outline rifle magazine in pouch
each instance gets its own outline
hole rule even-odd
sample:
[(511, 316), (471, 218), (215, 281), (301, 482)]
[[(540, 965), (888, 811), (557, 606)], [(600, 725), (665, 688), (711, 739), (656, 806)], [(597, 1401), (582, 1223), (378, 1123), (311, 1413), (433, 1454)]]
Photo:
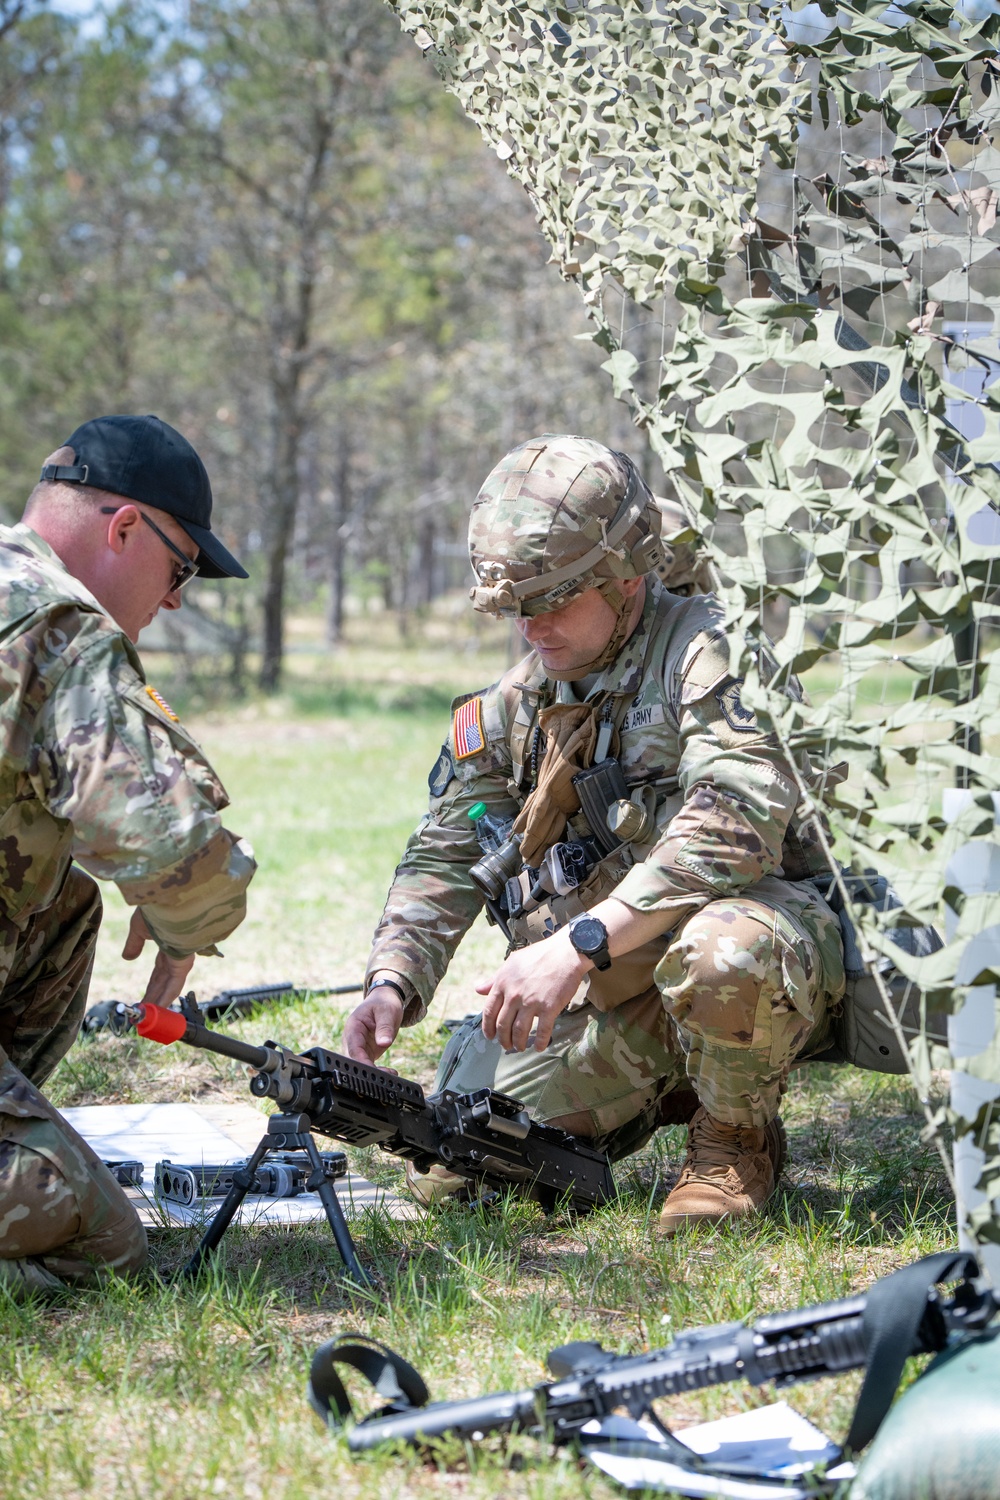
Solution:
[(578, 795), (582, 810), (593, 835), (604, 855), (610, 854), (621, 845), (622, 841), (609, 827), (608, 814), (614, 804), (630, 796), (619, 761), (613, 758), (607, 758), (573, 776), (572, 783)]

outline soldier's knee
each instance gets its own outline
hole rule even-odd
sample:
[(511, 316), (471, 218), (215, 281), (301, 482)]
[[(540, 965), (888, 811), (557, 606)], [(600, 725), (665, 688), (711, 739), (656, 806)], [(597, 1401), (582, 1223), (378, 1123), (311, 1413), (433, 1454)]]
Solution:
[(20, 1141), (5, 1139), (0, 1142), (0, 1258), (13, 1260), (44, 1255), (76, 1238), (81, 1230), (81, 1216), (76, 1194), (65, 1177), (48, 1157)]
[(103, 1255), (101, 1263), (104, 1267), (112, 1269), (118, 1274), (134, 1274), (146, 1267), (149, 1257), (149, 1251), (147, 1233), (133, 1205), (128, 1203), (128, 1212), (114, 1229), (114, 1243), (104, 1247), (112, 1253)]
[(80, 1285), (99, 1284), (113, 1274), (117, 1276), (135, 1274), (147, 1264), (148, 1248), (146, 1233), (132, 1205), (128, 1203), (127, 1212), (91, 1233), (81, 1235), (71, 1242), (55, 1247), (39, 1258), (45, 1269), (65, 1283)]
[(10, 1261), (37, 1258), (51, 1272), (64, 1280), (84, 1280), (107, 1268), (121, 1273), (135, 1271), (145, 1264), (148, 1252), (145, 1230), (132, 1203), (114, 1177), (63, 1121), (42, 1117), (8, 1119), (7, 1132), (0, 1141), (0, 1258)]
[(763, 991), (774, 987), (776, 967), (780, 971), (773, 924), (765, 915), (737, 902), (714, 902), (702, 910), (679, 931), (657, 969), (657, 980), (668, 1011), (681, 1031), (731, 1046), (749, 1047), (753, 1044), (756, 1019)]
[(102, 1184), (97, 1184), (91, 1201), (81, 1203), (80, 1227), (77, 1234), (69, 1240), (53, 1246), (39, 1256), (48, 1270), (66, 1282), (80, 1284), (100, 1282), (109, 1274), (126, 1275), (140, 1271), (148, 1261), (148, 1244), (146, 1232), (133, 1205), (119, 1188), (116, 1194), (101, 1192)]

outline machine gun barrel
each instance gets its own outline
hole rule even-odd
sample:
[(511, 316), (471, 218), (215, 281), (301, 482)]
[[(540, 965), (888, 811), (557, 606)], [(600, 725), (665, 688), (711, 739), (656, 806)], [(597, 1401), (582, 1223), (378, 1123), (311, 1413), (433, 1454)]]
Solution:
[(202, 1022), (201, 1017), (194, 1019), (186, 1012), (179, 1012), (145, 1002), (132, 1006), (119, 1002), (114, 1007), (110, 1020), (111, 1029), (118, 1036), (133, 1027), (140, 1036), (167, 1045), (178, 1041), (234, 1059), (258, 1069), (266, 1069), (273, 1055), (273, 1048), (256, 1047), (224, 1034), (209, 1030)]

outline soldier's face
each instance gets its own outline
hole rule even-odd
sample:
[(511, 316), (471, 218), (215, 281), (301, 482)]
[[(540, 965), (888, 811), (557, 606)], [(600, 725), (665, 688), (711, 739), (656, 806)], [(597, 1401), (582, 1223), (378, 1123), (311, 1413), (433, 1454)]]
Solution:
[[(564, 674), (595, 660), (607, 647), (616, 626), (617, 616), (597, 588), (583, 592), (563, 607), (529, 618), (519, 618), (515, 622), (526, 643), (538, 653), (544, 667)], [(642, 578), (624, 581), (620, 586), (626, 595), (638, 596), (643, 584)]]
[[(100, 570), (99, 586), (91, 585), (93, 592), (133, 642), (161, 609), (173, 610), (181, 608), (181, 596), (175, 585), (180, 562), (153, 529), (142, 523), (138, 507), (125, 500), (108, 524), (107, 545)], [(194, 560), (198, 553), (198, 546), (168, 514), (149, 507), (156, 524), (184, 555)]]

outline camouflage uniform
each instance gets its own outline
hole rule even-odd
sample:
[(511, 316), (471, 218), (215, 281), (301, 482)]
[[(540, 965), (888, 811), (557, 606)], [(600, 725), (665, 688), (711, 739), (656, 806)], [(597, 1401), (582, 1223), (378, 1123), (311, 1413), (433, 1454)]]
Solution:
[(222, 827), (219, 815), (229, 799), (201, 751), (146, 682), (131, 644), (41, 538), (21, 525), (0, 530), (0, 1159), (0, 1275), (13, 1285), (45, 1285), (47, 1274), (82, 1280), (98, 1266), (132, 1269), (145, 1258), (145, 1234), (119, 1185), (37, 1090), (76, 1037), (83, 1014), (101, 915), (100, 895), (91, 875), (116, 881), (127, 901), (140, 907), (156, 943), (172, 957), (211, 952), (241, 922), (254, 865), (250, 847)]
[[(655, 826), (644, 843), (625, 844), (605, 858), (579, 888), (512, 922), (515, 945), (535, 941), (610, 895), (637, 910), (670, 913), (670, 931), (587, 976), (584, 988), (559, 1018), (547, 1050), (506, 1055), (471, 1025), (451, 1038), (436, 1085), (460, 1089), (490, 1084), (521, 1099), (542, 1120), (587, 1115), (591, 1133), (616, 1156), (636, 1148), (654, 1129), (664, 1097), (687, 1079), (712, 1116), (728, 1125), (761, 1127), (774, 1118), (792, 1061), (825, 1045), (829, 1012), (843, 994), (844, 974), (838, 922), (809, 878), (825, 870), (782, 751), (741, 702), (718, 602), (703, 595), (680, 597), (649, 576), (641, 621), (610, 661), (580, 684), (607, 724), (606, 743), (621, 765), (630, 795), (655, 811)], [(574, 686), (551, 680), (533, 652), (486, 692), (456, 702), (450, 736), (430, 777), (431, 811), (407, 845), (374, 940), (368, 972), (394, 971), (406, 992), (405, 1024), (419, 1020), (483, 900), (467, 871), (482, 854), (467, 813), (480, 800), (496, 818), (515, 816), (531, 792), (538, 714), (548, 703), (575, 703)], [(555, 581), (558, 557), (530, 559), (530, 531), (539, 508), (554, 504), (550, 471), (511, 522), (511, 536), (498, 535), (495, 520), (485, 539), (471, 523), (476, 556), (491, 548), (509, 577)], [(592, 832), (580, 812), (569, 819), (567, 839)]]

